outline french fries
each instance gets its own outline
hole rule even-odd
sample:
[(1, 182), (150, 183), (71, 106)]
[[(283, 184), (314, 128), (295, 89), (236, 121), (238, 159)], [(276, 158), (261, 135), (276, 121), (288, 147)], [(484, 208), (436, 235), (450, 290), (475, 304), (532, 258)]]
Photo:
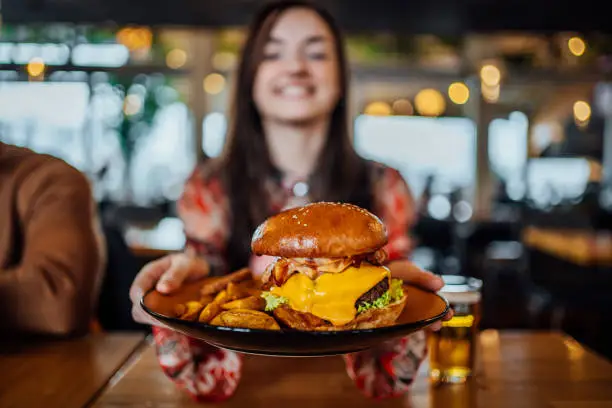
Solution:
[(202, 295), (210, 295), (218, 292), (227, 287), (229, 283), (241, 282), (251, 278), (251, 271), (247, 268), (243, 268), (231, 274), (221, 277), (216, 278), (211, 282), (203, 286), (200, 291)]
[(192, 321), (196, 319), (204, 307), (204, 305), (197, 301), (191, 301), (184, 304), (177, 305), (175, 308), (175, 312), (178, 316), (180, 318), (184, 320), (190, 320)]
[(275, 330), (280, 330), (280, 326), (274, 316), (265, 312), (265, 300), (261, 297), (262, 291), (259, 281), (252, 279), (249, 269), (243, 269), (223, 277), (207, 279), (200, 289), (199, 299), (175, 305), (174, 313), (175, 317), (184, 320), (196, 321), (207, 324), (219, 326)]
[(263, 291), (259, 288), (258, 287), (257, 282), (254, 280), (247, 280), (241, 282), (237, 284), (241, 291), (247, 295), (245, 296), (253, 296), (260, 297)]
[(201, 312), (198, 318), (198, 321), (204, 323), (209, 323), (215, 316), (221, 312), (222, 308), (220, 303), (213, 301), (206, 306)]
[(227, 300), (230, 301), (241, 298), (242, 297), (246, 294), (238, 285), (232, 282), (230, 282), (227, 286), (226, 290), (227, 292)]
[(222, 304), (229, 300), (229, 296), (227, 290), (222, 290), (215, 296), (213, 302), (217, 303), (218, 304)]
[(255, 329), (280, 330), (280, 327), (274, 318), (264, 312), (247, 309), (231, 309), (233, 310), (223, 311), (210, 322), (211, 325), (228, 327), (251, 328)]
[(214, 300), (214, 297), (211, 295), (204, 295), (203, 297), (202, 295), (199, 301), (201, 303), (204, 305), (206, 305), (210, 303)]
[(246, 309), (251, 310), (264, 311), (266, 302), (263, 298), (254, 296), (251, 296), (231, 301), (224, 304), (221, 307), (226, 310), (237, 309)]

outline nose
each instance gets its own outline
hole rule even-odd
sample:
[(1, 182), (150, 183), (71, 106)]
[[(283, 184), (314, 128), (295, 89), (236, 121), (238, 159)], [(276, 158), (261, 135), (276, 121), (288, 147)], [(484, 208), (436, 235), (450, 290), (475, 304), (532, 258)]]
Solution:
[(286, 69), (289, 73), (294, 75), (299, 74), (304, 74), (307, 70), (306, 65), (306, 61), (304, 57), (300, 55), (295, 55), (286, 59)]

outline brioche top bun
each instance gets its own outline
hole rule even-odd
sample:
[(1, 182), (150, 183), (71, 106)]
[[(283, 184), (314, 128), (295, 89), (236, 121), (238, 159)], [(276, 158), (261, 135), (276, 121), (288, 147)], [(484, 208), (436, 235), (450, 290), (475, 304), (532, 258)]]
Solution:
[(251, 249), (255, 255), (265, 255), (289, 258), (330, 258), (347, 257), (370, 253), (375, 251), (387, 244), (388, 240), (386, 228), (380, 219), (368, 211), (352, 204), (342, 203), (319, 202), (283, 211), (269, 218), (258, 227), (252, 236)]

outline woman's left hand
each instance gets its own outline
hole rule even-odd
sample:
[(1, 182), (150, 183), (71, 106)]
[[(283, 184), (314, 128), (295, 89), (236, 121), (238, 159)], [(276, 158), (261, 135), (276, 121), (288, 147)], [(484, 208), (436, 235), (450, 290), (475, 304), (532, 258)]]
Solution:
[[(433, 292), (439, 291), (444, 285), (442, 278), (430, 272), (424, 270), (408, 260), (403, 260), (399, 261), (393, 261), (389, 263), (388, 268), (390, 269), (392, 277), (404, 280), (406, 282), (411, 284)], [(442, 322), (438, 321), (427, 328), (437, 332), (442, 326)], [(453, 315), (453, 312), (451, 308), (442, 321), (447, 321), (451, 319)]]

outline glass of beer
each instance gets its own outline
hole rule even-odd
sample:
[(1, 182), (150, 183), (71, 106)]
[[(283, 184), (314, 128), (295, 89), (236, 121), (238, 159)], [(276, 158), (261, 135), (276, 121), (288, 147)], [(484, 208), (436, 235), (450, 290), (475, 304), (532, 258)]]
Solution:
[(445, 285), (439, 293), (447, 299), (454, 312), (453, 318), (443, 323), (441, 330), (437, 332), (430, 332), (428, 337), (429, 359), (429, 369), (430, 379), (436, 383), (463, 383), (472, 375), (476, 351), (478, 327), (481, 315), (481, 293), (482, 281), (477, 279), (454, 275), (443, 276)]

